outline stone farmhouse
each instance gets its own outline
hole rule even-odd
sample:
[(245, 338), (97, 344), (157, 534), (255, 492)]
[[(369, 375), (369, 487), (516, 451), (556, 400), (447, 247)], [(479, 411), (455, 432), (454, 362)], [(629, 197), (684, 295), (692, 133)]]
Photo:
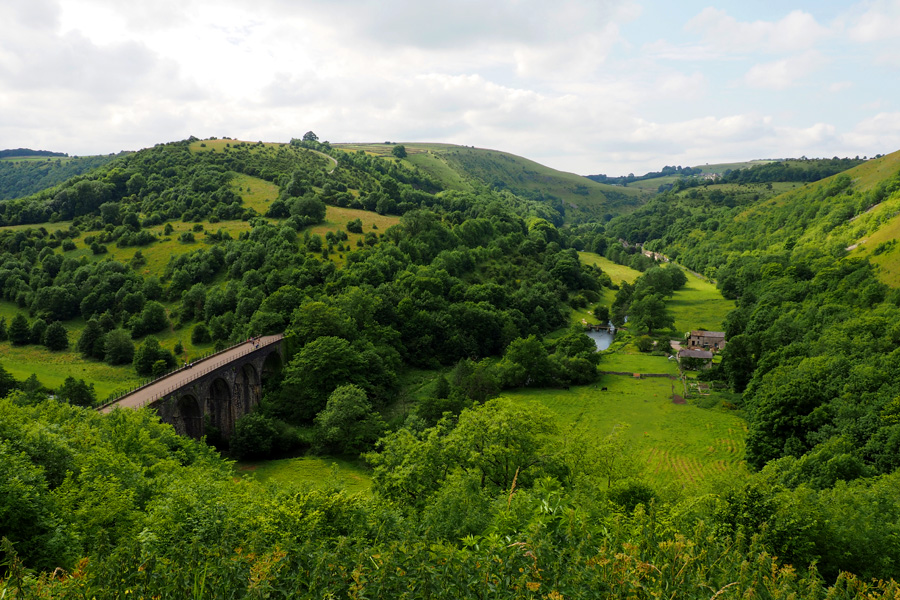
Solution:
[(716, 332), (700, 330), (691, 331), (686, 345), (687, 349), (696, 350), (707, 350), (713, 352), (717, 352), (723, 349), (726, 345), (725, 332)]

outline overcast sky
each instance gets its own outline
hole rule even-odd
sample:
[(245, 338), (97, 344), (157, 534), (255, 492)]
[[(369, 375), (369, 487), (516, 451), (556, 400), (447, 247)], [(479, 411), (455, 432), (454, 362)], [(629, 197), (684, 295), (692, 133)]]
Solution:
[(668, 165), (688, 165), (758, 158), (874, 155), (900, 150), (900, 0), (788, 2), (766, 0), (727, 2), (652, 0), (107, 0), (1, 0), (0, 5), (0, 148), (30, 147), (86, 155), (131, 150), (188, 137), (227, 136), (245, 140), (286, 141), (309, 130), (330, 141), (447, 142), (509, 151), (562, 170), (586, 174), (639, 174)]

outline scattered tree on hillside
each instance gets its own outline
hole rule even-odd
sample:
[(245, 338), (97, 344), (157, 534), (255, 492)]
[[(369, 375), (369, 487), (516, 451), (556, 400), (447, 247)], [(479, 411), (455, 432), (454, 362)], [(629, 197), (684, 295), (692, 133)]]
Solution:
[(25, 345), (30, 342), (31, 332), (27, 318), (21, 313), (17, 313), (15, 317), (11, 320), (8, 331), (9, 338), (13, 345)]
[(43, 343), (50, 351), (61, 351), (67, 349), (69, 345), (67, 329), (59, 321), (55, 321), (47, 327), (43, 337)]

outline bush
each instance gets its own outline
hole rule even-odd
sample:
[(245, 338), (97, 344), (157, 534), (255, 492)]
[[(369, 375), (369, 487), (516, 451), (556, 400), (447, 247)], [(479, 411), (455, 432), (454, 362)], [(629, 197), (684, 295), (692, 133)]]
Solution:
[(346, 230), (352, 233), (363, 234), (363, 227), (361, 219), (357, 218), (348, 222), (346, 226)]
[(609, 491), (609, 499), (631, 514), (640, 503), (645, 506), (649, 506), (651, 502), (657, 499), (657, 495), (654, 489), (643, 481), (630, 479), (618, 483)]
[(191, 338), (192, 343), (196, 345), (210, 342), (211, 338), (209, 330), (205, 323), (199, 323), (192, 329)]
[(270, 456), (274, 448), (278, 446), (280, 431), (276, 421), (260, 413), (251, 413), (241, 417), (236, 421), (235, 430), (229, 441), (229, 448), (232, 455), (237, 459), (266, 458)]
[(649, 352), (653, 349), (654, 343), (653, 339), (650, 337), (645, 335), (640, 337), (635, 341), (636, 346), (640, 352)]
[(55, 321), (49, 325), (44, 333), (43, 340), (44, 345), (51, 351), (61, 351), (67, 349), (69, 345), (67, 331), (60, 321)]

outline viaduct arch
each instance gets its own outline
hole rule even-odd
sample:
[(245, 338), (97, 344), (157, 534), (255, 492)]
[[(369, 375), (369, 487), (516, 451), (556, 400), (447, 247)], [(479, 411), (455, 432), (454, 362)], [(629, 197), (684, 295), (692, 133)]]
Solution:
[(104, 413), (120, 408), (136, 409), (148, 406), (158, 411), (162, 421), (173, 425), (179, 434), (198, 439), (213, 427), (225, 440), (233, 433), (236, 420), (250, 412), (259, 404), (262, 394), (262, 382), (281, 368), (284, 359), (283, 334), (258, 338), (242, 343), (178, 370), (139, 388), (99, 408)]

